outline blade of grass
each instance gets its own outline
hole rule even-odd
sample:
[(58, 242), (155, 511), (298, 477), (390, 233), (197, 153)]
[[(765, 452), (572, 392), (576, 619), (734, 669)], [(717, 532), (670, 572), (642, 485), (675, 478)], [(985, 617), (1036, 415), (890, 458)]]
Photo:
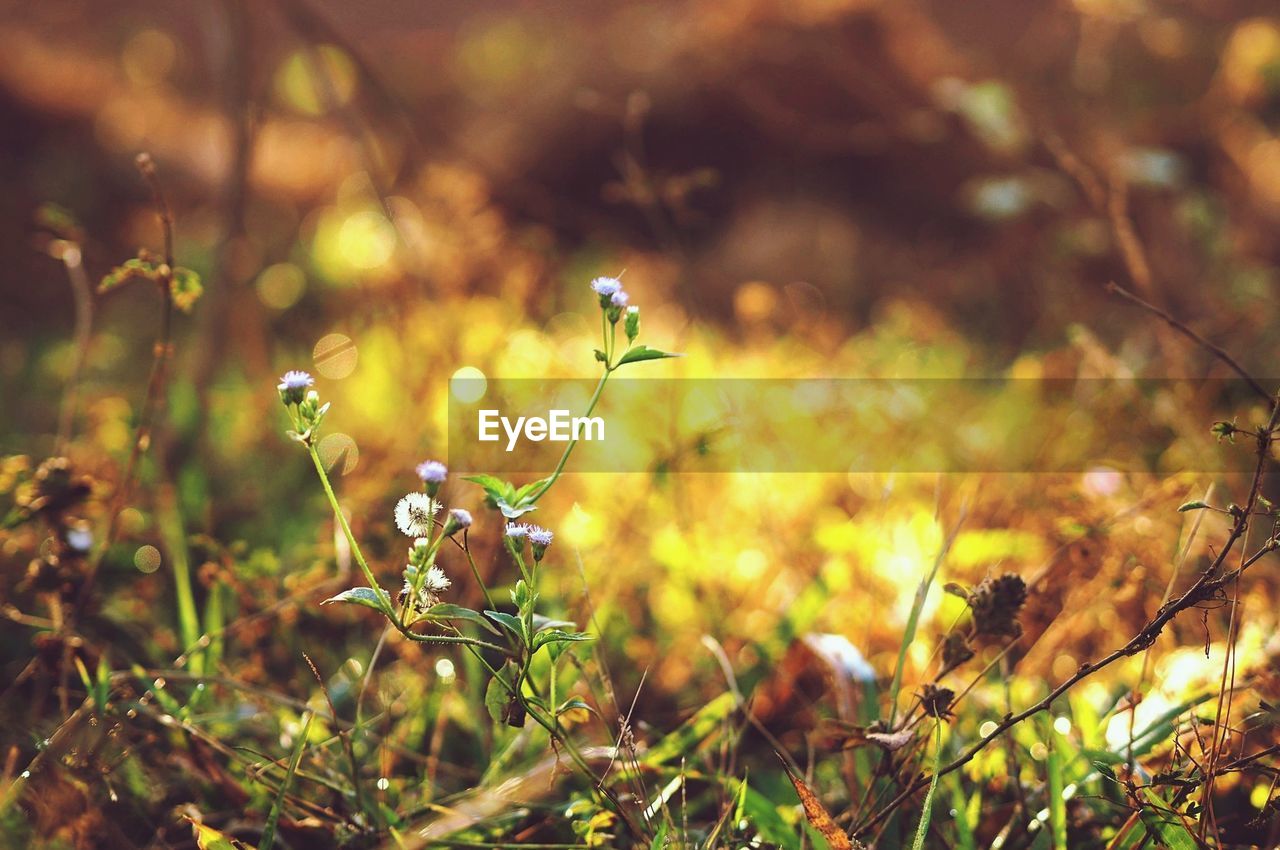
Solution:
[(935, 754), (931, 780), (923, 803), (921, 817), (912, 846), (912, 850), (920, 850), (924, 847), (932, 812), (933, 799), (938, 783), (941, 765), (942, 746), (941, 719), (935, 723)]
[[(199, 618), (194, 598), (185, 532), (175, 497), (170, 491), (159, 501), (157, 518), (162, 538), (174, 571), (175, 591), (177, 606), (179, 633), (182, 646), (188, 647), (196, 645), (201, 633)], [(192, 672), (199, 674), (205, 671), (203, 653), (192, 657), (191, 666)]]
[(308, 743), (309, 733), (314, 714), (308, 710), (303, 720), (302, 729), (296, 742), (284, 777), (282, 781), (263, 829), (262, 836), (257, 850), (271, 850), (274, 842), (277, 825), (289, 789), (296, 774), (304, 751)]
[(918, 587), (899, 650), (890, 693), (890, 702), (888, 727), (892, 730), (895, 721), (898, 701), (908, 649), (914, 640), (919, 620), (928, 592), (938, 573), (942, 564), (952, 545), (964, 520), (964, 511), (948, 534), (941, 547), (927, 576), (923, 579)]
[(1063, 792), (1065, 786), (1062, 755), (1057, 735), (1048, 722), (1043, 722), (1042, 726), (1045, 730), (1045, 737), (1049, 744), (1046, 764), (1048, 776), (1048, 804), (1053, 850), (1067, 850), (1066, 811), (1066, 803)]
[(980, 791), (976, 790), (971, 798), (967, 800), (964, 795), (963, 781), (958, 774), (953, 774), (952, 789), (952, 796), (953, 806), (956, 812), (957, 850), (977, 850), (977, 844), (975, 834), (979, 817), (980, 805)]

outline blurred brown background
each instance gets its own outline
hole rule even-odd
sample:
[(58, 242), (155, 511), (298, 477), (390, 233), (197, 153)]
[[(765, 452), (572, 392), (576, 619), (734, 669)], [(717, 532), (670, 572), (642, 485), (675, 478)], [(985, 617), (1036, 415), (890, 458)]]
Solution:
[[(182, 3), (52, 1), (2, 4), (0, 124), (3, 128), (3, 327), (65, 331), (67, 293), (58, 268), (31, 250), (32, 211), (45, 200), (73, 209), (93, 238), (88, 261), (102, 266), (154, 236), (131, 160), (138, 149), (153, 152), (171, 189), (185, 255), (211, 282), (208, 335), (234, 311), (242, 333), (260, 333), (278, 320), (233, 291), (307, 235), (308, 215), (361, 172), (382, 199), (403, 195), (422, 207), (421, 190), (446, 172), (455, 183), (441, 218), (471, 253), (485, 253), (478, 240), (512, 240), (554, 265), (585, 248), (624, 245), (659, 257), (689, 311), (705, 318), (730, 318), (741, 284), (761, 280), (855, 328), (871, 320), (885, 294), (926, 299), (1008, 351), (1061, 336), (1064, 325), (1098, 313), (1105, 281), (1129, 277), (1105, 220), (1050, 148), (1078, 155), (1102, 183), (1126, 183), (1136, 230), (1161, 250), (1149, 253), (1153, 299), (1196, 315), (1223, 297), (1255, 323), (1269, 325), (1280, 196), (1280, 31), (1271, 4), (1260, 2), (952, 2), (448, 3), (287, 1)], [(427, 257), (413, 273), (418, 290), (473, 289), (511, 294), (500, 267), (439, 271)]]

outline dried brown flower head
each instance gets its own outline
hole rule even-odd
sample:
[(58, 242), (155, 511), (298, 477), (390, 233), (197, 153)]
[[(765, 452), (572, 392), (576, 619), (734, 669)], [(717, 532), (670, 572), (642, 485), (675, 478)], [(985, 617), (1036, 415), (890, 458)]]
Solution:
[(1007, 573), (999, 577), (985, 579), (969, 595), (969, 604), (972, 612), (975, 634), (990, 637), (1006, 637), (1015, 638), (1021, 635), (1022, 631), (1017, 618), (1027, 598), (1027, 588), (1022, 578), (1015, 574)]
[(959, 631), (952, 631), (944, 640), (942, 649), (943, 665), (943, 672), (949, 672), (974, 657), (974, 653), (965, 634)]
[(927, 715), (941, 719), (945, 719), (951, 716), (950, 707), (955, 698), (955, 693), (951, 689), (930, 684), (926, 684), (923, 688), (920, 697), (922, 705)]

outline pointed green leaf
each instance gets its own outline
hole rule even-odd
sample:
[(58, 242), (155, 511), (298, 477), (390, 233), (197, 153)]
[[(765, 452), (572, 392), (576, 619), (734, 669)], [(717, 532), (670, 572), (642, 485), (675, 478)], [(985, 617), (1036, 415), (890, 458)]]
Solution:
[(634, 347), (629, 350), (622, 356), (617, 365), (621, 366), (629, 363), (668, 358), (682, 357), (682, 354), (665, 352), (651, 348), (642, 344)]
[(328, 604), (341, 602), (360, 605), (381, 611), (386, 611), (390, 609), (390, 594), (385, 590), (380, 588), (376, 592), (370, 587), (353, 587), (323, 601), (321, 604)]
[(534, 638), (533, 647), (535, 652), (542, 647), (554, 643), (563, 643), (587, 641), (595, 638), (591, 634), (576, 632), (566, 632), (560, 629), (553, 628), (537, 633)]
[(509, 500), (502, 498), (498, 498), (494, 500), (496, 506), (501, 512), (505, 518), (513, 520), (537, 509), (535, 505), (530, 504), (526, 505), (514, 505)]
[(486, 610), (483, 614), (501, 625), (517, 637), (524, 641), (524, 626), (522, 621), (512, 615), (502, 612)]
[(479, 625), (496, 635), (502, 634), (491, 622), (475, 610), (449, 603), (439, 603), (428, 610), (423, 615), (423, 619), (462, 619)]
[(564, 701), (555, 711), (556, 717), (568, 711), (576, 709), (582, 709), (595, 714), (595, 710), (580, 697), (573, 697)]

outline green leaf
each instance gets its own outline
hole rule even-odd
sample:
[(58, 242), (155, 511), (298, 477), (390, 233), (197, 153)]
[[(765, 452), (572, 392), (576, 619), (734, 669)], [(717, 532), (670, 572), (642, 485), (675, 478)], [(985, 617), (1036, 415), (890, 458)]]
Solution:
[(735, 790), (740, 793), (739, 804), (740, 813), (736, 820), (745, 820), (754, 826), (768, 846), (775, 846), (787, 850), (801, 850), (802, 844), (800, 833), (779, 813), (779, 807), (766, 796), (748, 786), (745, 780)]
[(591, 713), (595, 713), (594, 709), (582, 699), (579, 697), (573, 697), (564, 701), (554, 712), (557, 717), (568, 711), (578, 709), (583, 709)]
[(485, 706), (494, 722), (503, 723), (514, 728), (523, 727), (526, 717), (526, 710), (520, 698), (512, 692), (508, 686), (516, 681), (518, 673), (516, 665), (509, 660), (495, 676), (491, 678), (486, 688), (485, 699)]
[(535, 494), (553, 479), (549, 476), (529, 483), (517, 489), (513, 503), (518, 506), (522, 505), (527, 499)]
[(451, 603), (439, 603), (428, 610), (423, 615), (423, 619), (462, 619), (479, 625), (496, 635), (502, 634), (491, 622), (475, 610)]
[(534, 606), (538, 598), (537, 592), (530, 589), (528, 585), (523, 579), (518, 579), (510, 593), (510, 597), (513, 603), (519, 611), (523, 613)]
[(564, 620), (553, 619), (537, 613), (534, 613), (532, 617), (533, 623), (533, 630), (535, 634), (549, 628), (576, 628), (576, 623)]
[(537, 509), (535, 505), (530, 504), (526, 505), (518, 505), (512, 504), (509, 500), (502, 498), (496, 498), (494, 501), (495, 506), (499, 509), (505, 518), (513, 520)]
[(252, 846), (187, 817), (192, 826), (197, 847), (201, 850), (255, 850)]
[(351, 588), (325, 600), (320, 604), (328, 604), (341, 602), (360, 605), (384, 612), (390, 610), (390, 595), (386, 590), (379, 588), (376, 592), (371, 588), (362, 586)]
[(1210, 507), (1207, 503), (1201, 500), (1194, 500), (1183, 503), (1178, 509), (1178, 512), (1187, 512), (1195, 510), (1206, 509)]
[(469, 476), (464, 476), (463, 480), (478, 484), (484, 490), (489, 501), (496, 506), (499, 501), (510, 503), (517, 501), (515, 497), (516, 490), (511, 483), (492, 475), (486, 474), (477, 474)]
[(495, 723), (501, 723), (503, 718), (510, 695), (508, 688), (501, 678), (502, 674), (506, 672), (508, 668), (504, 666), (501, 671), (490, 678), (485, 691), (484, 703), (491, 718)]
[(259, 850), (271, 850), (274, 843), (276, 828), (287, 794), (299, 767), (302, 756), (308, 744), (308, 739), (314, 714), (308, 711), (305, 715), (301, 731), (296, 742), (284, 777), (280, 784), (274, 801), (264, 826), (259, 844)]
[(1189, 831), (1182, 819), (1174, 814), (1156, 810), (1149, 806), (1143, 806), (1140, 811), (1140, 816), (1148, 832), (1155, 840), (1156, 845), (1166, 847), (1170, 850), (1198, 850), (1198, 843)]
[(735, 712), (737, 703), (733, 693), (724, 693), (707, 703), (679, 727), (656, 743), (642, 758), (642, 764), (649, 766), (656, 766), (690, 752), (705, 739), (720, 728), (725, 719)]
[(501, 625), (517, 637), (526, 642), (524, 632), (524, 625), (522, 621), (515, 616), (502, 612), (487, 610), (483, 614)]
[(560, 629), (549, 629), (535, 634), (533, 645), (534, 652), (546, 645), (556, 643), (580, 642), (595, 639), (591, 634), (577, 632), (567, 632)]
[(1055, 850), (1067, 850), (1067, 825), (1066, 802), (1063, 796), (1065, 786), (1063, 758), (1060, 738), (1048, 722), (1041, 722), (1042, 736), (1049, 742), (1049, 750), (1046, 765), (1048, 777), (1048, 787), (1047, 792), (1052, 840)]
[(620, 359), (617, 365), (620, 366), (629, 363), (668, 358), (680, 357), (684, 355), (677, 353), (670, 353), (651, 348), (642, 344), (634, 347), (627, 351)]

